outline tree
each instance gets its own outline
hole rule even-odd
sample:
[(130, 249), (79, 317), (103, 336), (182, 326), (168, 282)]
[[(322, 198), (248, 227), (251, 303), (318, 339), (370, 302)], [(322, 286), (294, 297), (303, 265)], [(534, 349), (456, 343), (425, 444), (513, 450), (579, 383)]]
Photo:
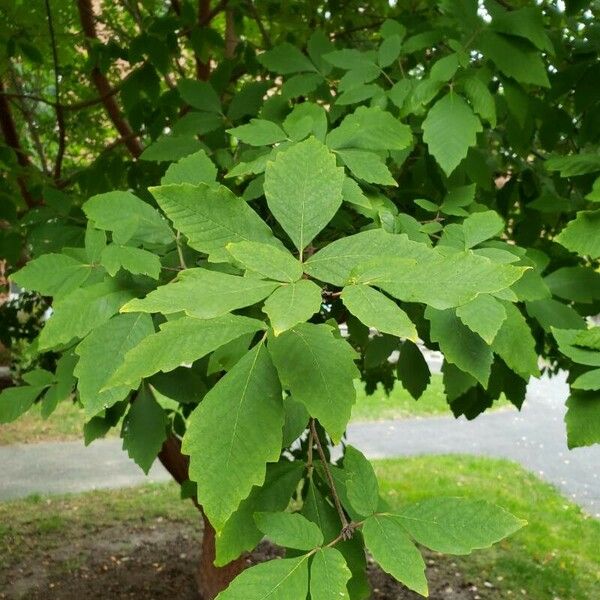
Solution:
[[(390, 575), (425, 596), (424, 563), (416, 543), (440, 552), (464, 554), (491, 544), (523, 526), (522, 521), (485, 501), (435, 497), (391, 515), (380, 496), (373, 468), (357, 449), (345, 445), (343, 459), (332, 464), (328, 446), (342, 441), (355, 397), (353, 381), (360, 377), (371, 392), (378, 383), (389, 389), (397, 378), (417, 400), (431, 377), (418, 342), (444, 353), (443, 381), (452, 413), (474, 419), (503, 394), (520, 408), (529, 377), (568, 368), (573, 392), (568, 401), (567, 428), (570, 447), (600, 442), (600, 350), (597, 327), (587, 328), (586, 317), (599, 313), (600, 202), (599, 106), (596, 7), (570, 1), (562, 11), (549, 3), (442, 2), (390, 7), (388, 3), (305, 3), (124, 1), (96, 6), (82, 0), (75, 4), (48, 1), (32, 15), (27, 5), (16, 2), (3, 22), (2, 115), (5, 209), (1, 241), (13, 282), (50, 300), (53, 313), (29, 349), (30, 356), (55, 357), (56, 367), (34, 366), (0, 396), (0, 423), (16, 419), (37, 402), (49, 416), (59, 402), (74, 399), (89, 419), (83, 432), (87, 444), (120, 425), (124, 448), (146, 473), (157, 456), (201, 510), (205, 525), (199, 587), (205, 599), (299, 598), (365, 598), (365, 547)], [(243, 570), (245, 556), (264, 536), (288, 549), (286, 558)], [(397, 365), (387, 360), (394, 350), (400, 350)], [(49, 53), (30, 40), (43, 38)]]

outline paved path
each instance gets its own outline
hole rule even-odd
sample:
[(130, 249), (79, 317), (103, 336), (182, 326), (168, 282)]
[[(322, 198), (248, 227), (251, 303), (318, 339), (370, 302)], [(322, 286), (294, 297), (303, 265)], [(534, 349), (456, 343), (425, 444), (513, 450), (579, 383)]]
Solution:
[[(371, 458), (443, 453), (467, 453), (512, 459), (542, 478), (554, 484), (591, 513), (600, 517), (600, 446), (569, 451), (566, 446), (564, 415), (564, 403), (568, 390), (564, 377), (532, 381), (528, 390), (528, 398), (521, 414), (510, 410), (483, 415), (471, 422), (450, 417), (427, 418), (351, 424), (348, 433), (349, 441), (360, 448)], [(33, 493), (49, 494), (81, 491), (96, 488), (117, 488), (152, 481), (168, 480), (169, 476), (160, 465), (155, 465), (147, 479), (121, 449), (121, 441), (117, 439), (99, 440), (86, 449), (81, 442), (43, 443), (32, 445), (0, 447), (0, 500), (23, 497)]]

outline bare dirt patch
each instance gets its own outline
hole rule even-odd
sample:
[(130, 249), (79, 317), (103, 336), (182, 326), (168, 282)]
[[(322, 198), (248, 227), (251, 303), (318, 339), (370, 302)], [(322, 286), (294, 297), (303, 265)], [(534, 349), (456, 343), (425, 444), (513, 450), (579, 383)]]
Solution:
[[(155, 600), (198, 600), (194, 575), (198, 563), (200, 531), (190, 527), (190, 523), (159, 518), (151, 521), (126, 522), (101, 528), (73, 528), (48, 537), (30, 540), (26, 553), (20, 552), (18, 562), (5, 561), (0, 573), (0, 598), (7, 599), (50, 600), (150, 599)], [(452, 561), (432, 554), (428, 559), (428, 573), (432, 600), (476, 600), (497, 598), (493, 590), (478, 590), (462, 576)], [(397, 583), (371, 563), (368, 569), (373, 591), (372, 600), (415, 600), (420, 597)], [(277, 555), (277, 550), (264, 542), (251, 557), (252, 562), (267, 560)]]

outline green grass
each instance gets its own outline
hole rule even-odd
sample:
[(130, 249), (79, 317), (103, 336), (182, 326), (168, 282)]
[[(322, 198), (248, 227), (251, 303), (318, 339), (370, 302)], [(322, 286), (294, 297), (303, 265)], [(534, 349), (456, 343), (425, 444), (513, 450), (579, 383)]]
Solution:
[(34, 443), (42, 441), (49, 441), (79, 439), (83, 438), (83, 427), (85, 420), (83, 410), (68, 400), (58, 405), (55, 411), (49, 418), (45, 419), (40, 414), (40, 405), (36, 405), (24, 415), (12, 423), (0, 425), (0, 445), (7, 445), (19, 443)]
[[(386, 395), (384, 389), (380, 387), (370, 396), (365, 393), (362, 385), (357, 385), (357, 399), (352, 411), (352, 420), (357, 421), (366, 421), (434, 416), (451, 414), (446, 398), (441, 374), (432, 374), (430, 385), (417, 401), (397, 382), (390, 394)], [(499, 401), (495, 402), (493, 408), (512, 408), (516, 410), (509, 402), (502, 397)]]
[[(433, 373), (431, 383), (420, 399), (416, 402), (398, 382), (388, 397), (381, 387), (373, 395), (367, 396), (362, 385), (357, 383), (357, 399), (352, 411), (352, 419), (356, 421), (366, 421), (402, 418), (421, 417), (450, 414), (443, 388), (441, 375)], [(0, 426), (0, 446), (18, 443), (34, 443), (42, 441), (69, 440), (82, 438), (83, 425), (85, 420), (83, 411), (71, 402), (62, 402), (48, 419), (43, 419), (38, 406), (34, 406), (30, 411), (12, 423)], [(113, 428), (108, 435), (118, 435), (119, 428)], [(506, 402), (499, 402), (497, 406), (506, 405)]]
[(198, 530), (200, 522), (197, 511), (191, 502), (180, 500), (178, 485), (170, 484), (152, 484), (121, 490), (101, 490), (74, 495), (41, 497), (37, 494), (22, 500), (0, 503), (0, 568), (16, 563), (30, 552), (42, 553), (56, 547), (69, 544), (72, 538), (115, 525), (133, 525), (158, 519), (188, 522), (191, 530)]
[[(600, 598), (600, 522), (587, 516), (550, 486), (509, 461), (466, 456), (437, 456), (375, 462), (383, 493), (392, 507), (434, 495), (458, 495), (489, 500), (506, 508), (529, 523), (527, 527), (490, 549), (478, 551), (469, 556), (452, 558), (457, 570), (485, 592), (486, 600), (505, 600), (511, 598), (529, 598), (535, 600), (595, 600)], [(36, 553), (70, 544), (75, 535), (120, 524), (124, 526), (159, 518), (189, 524), (191, 531), (197, 531), (199, 519), (191, 503), (180, 501), (174, 484), (162, 484), (117, 491), (98, 491), (77, 495), (46, 498), (37, 497), (0, 504), (0, 565), (14, 564), (27, 553)], [(494, 584), (492, 589), (483, 588), (486, 581)]]
[[(491, 549), (478, 551), (467, 557), (457, 557), (455, 561), (459, 570), (475, 581), (487, 581), (502, 589), (497, 598), (525, 597), (537, 600), (595, 600), (600, 598), (600, 522), (584, 514), (578, 507), (567, 500), (553, 488), (509, 461), (468, 456), (433, 456), (396, 460), (378, 461), (376, 467), (382, 489), (389, 503), (394, 506), (436, 495), (458, 495), (473, 498), (484, 498), (501, 506), (527, 521), (529, 525)], [(486, 598), (496, 598), (486, 591)]]

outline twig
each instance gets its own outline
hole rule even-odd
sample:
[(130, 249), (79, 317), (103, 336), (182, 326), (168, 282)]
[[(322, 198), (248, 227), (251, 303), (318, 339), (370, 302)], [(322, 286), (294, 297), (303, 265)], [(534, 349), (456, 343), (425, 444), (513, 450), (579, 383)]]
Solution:
[[(120, 89), (126, 78), (121, 82), (112, 88), (103, 96), (93, 98), (76, 102), (71, 104), (62, 104), (62, 108), (64, 112), (75, 111), (102, 103), (106, 99), (116, 94)], [(54, 101), (34, 94), (24, 93), (2, 92), (0, 94), (9, 98), (20, 100), (29, 100), (45, 104), (55, 108), (57, 103)]]
[[(48, 166), (46, 157), (35, 120), (34, 110), (21, 98), (15, 98), (13, 100), (22, 114), (27, 126), (42, 169), (45, 175), (49, 175), (50, 172)], [(18, 75), (11, 66), (10, 73), (13, 87), (22, 93), (22, 87), (20, 79)]]
[[(91, 78), (99, 93), (106, 111), (118, 132), (124, 138), (126, 146), (132, 156), (136, 159), (142, 152), (143, 148), (140, 141), (128, 122), (124, 117), (114, 97), (110, 94), (112, 87), (106, 77), (100, 70), (97, 65), (92, 69)], [(92, 5), (91, 0), (77, 0), (77, 4), (81, 23), (88, 47), (88, 52), (94, 40), (95, 42), (98, 38), (95, 25), (95, 17)]]
[(246, 4), (252, 17), (256, 23), (262, 38), (266, 49), (272, 48), (272, 42), (269, 34), (264, 26), (264, 25), (252, 0), (248, 0)]
[(57, 48), (54, 28), (51, 10), (49, 0), (45, 0), (45, 5), (52, 50), (53, 63), (54, 69), (55, 91), (55, 108), (58, 133), (58, 148), (54, 171), (54, 179), (60, 179), (66, 143), (66, 133), (63, 108), (60, 102), (60, 85), (59, 66)]
[(342, 524), (342, 530), (340, 534), (345, 540), (352, 536), (352, 528), (350, 527), (340, 502), (332, 475), (316, 429), (315, 420), (311, 417), (310, 424), (310, 428), (324, 469), (338, 515)]
[(313, 461), (313, 454), (314, 438), (312, 428), (309, 431), (307, 453), (307, 467), (309, 479), (312, 475), (313, 469), (314, 468)]

